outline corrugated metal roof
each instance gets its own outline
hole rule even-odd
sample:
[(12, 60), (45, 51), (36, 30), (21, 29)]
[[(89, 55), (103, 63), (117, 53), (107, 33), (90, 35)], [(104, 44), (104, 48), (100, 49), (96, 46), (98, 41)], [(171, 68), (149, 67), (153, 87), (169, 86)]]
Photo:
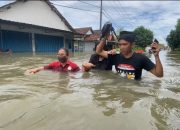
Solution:
[(100, 39), (101, 31), (99, 30), (95, 30), (93, 31), (94, 33), (90, 35), (89, 35), (84, 38), (84, 41), (98, 41)]
[(75, 31), (80, 34), (86, 35), (87, 32), (90, 31), (93, 33), (93, 31), (91, 27), (86, 27), (82, 28), (75, 28)]
[(67, 22), (67, 21), (60, 13), (48, 0), (44, 1), (33, 1), (30, 0), (26, 1), (17, 1), (10, 4), (4, 6), (0, 8), (0, 19), (3, 20), (9, 21), (34, 25), (45, 27), (52, 28), (60, 30), (75, 32), (71, 25)]

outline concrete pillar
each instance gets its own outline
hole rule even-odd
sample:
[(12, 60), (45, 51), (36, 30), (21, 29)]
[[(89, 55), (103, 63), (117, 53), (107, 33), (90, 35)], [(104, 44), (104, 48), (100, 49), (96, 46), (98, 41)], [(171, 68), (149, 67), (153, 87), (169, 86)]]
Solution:
[(1, 39), (1, 46), (2, 48), (0, 48), (1, 50), (3, 47), (3, 43), (2, 38), (2, 31), (0, 31), (0, 36), (1, 34), (0, 38), (1, 37), (0, 41)]
[(32, 35), (32, 50), (34, 54), (36, 52), (35, 43), (35, 36), (33, 32)]
[(66, 48), (66, 37), (64, 35), (64, 42), (63, 40), (64, 44), (64, 48)]

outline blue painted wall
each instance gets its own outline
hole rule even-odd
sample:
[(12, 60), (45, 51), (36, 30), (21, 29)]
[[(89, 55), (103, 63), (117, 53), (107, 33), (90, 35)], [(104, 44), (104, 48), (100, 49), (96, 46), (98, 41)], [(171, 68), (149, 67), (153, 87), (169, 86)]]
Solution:
[(70, 51), (74, 52), (74, 44), (72, 40), (73, 39), (66, 39), (66, 45), (69, 50)]
[(1, 47), (3, 50), (10, 49), (14, 52), (32, 52), (31, 34), (27, 33), (14, 31), (2, 30), (2, 40)]
[(35, 34), (35, 42), (36, 52), (56, 52), (60, 49), (58, 48), (62, 48), (64, 46), (64, 42), (63, 37), (51, 36), (47, 35)]
[(1, 34), (2, 36), (2, 31), (0, 31), (0, 49), (2, 49), (2, 39)]

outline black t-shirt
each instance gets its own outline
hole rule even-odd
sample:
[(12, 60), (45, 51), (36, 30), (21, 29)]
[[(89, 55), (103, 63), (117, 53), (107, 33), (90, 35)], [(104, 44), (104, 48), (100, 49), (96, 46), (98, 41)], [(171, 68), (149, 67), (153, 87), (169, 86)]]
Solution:
[(112, 70), (112, 66), (110, 60), (111, 62), (111, 59), (107, 59), (105, 58), (102, 60), (101, 61), (98, 54), (92, 54), (90, 58), (89, 63), (91, 63), (95, 65), (97, 65), (91, 69), (105, 70)]
[(112, 55), (108, 55), (108, 59), (111, 59), (112, 63), (112, 65), (115, 65), (116, 71), (123, 77), (125, 77), (129, 79), (133, 79), (137, 80), (141, 79), (142, 71), (142, 69), (144, 69), (148, 71), (149, 71), (155, 67), (155, 65), (149, 58), (142, 54), (133, 53), (132, 57), (128, 58), (126, 58), (120, 53), (121, 54)]

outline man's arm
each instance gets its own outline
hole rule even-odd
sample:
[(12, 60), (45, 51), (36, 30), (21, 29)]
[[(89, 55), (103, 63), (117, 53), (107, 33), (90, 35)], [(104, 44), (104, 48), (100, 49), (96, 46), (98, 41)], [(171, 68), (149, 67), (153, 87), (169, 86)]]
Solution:
[(159, 56), (160, 55), (156, 56), (155, 57), (156, 64), (154, 68), (150, 70), (151, 73), (158, 77), (163, 77), (163, 69)]
[(91, 68), (95, 67), (95, 65), (91, 63), (83, 63), (82, 66), (83, 71), (87, 71), (86, 72), (90, 71)]
[(45, 67), (40, 67), (36, 68), (27, 70), (28, 73), (33, 74), (38, 72), (45, 69), (43, 68)]
[(96, 53), (101, 56), (105, 58), (108, 58), (108, 52), (103, 50), (104, 46), (104, 45), (106, 42), (106, 38), (102, 38), (100, 42), (97, 46), (96, 49)]
[(163, 77), (163, 67), (160, 60), (159, 55), (160, 47), (159, 49), (158, 44), (154, 43), (151, 45), (151, 46), (155, 48), (155, 50), (153, 50), (153, 53), (155, 57), (156, 64), (154, 68), (150, 70), (151, 73), (158, 77)]
[[(76, 72), (80, 70), (79, 66), (75, 63), (72, 62), (71, 65), (72, 70), (70, 71), (75, 72)], [(69, 68), (69, 67), (68, 66), (68, 68)]]

